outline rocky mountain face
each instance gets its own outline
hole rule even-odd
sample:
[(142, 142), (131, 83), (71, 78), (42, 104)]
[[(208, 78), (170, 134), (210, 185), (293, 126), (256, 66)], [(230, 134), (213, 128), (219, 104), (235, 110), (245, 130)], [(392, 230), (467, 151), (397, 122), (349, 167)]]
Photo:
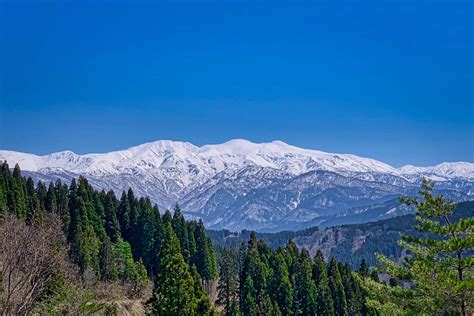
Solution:
[(232, 140), (222, 144), (198, 147), (186, 142), (158, 141), (111, 153), (78, 155), (70, 151), (59, 152), (44, 156), (8, 151), (0, 151), (0, 160), (7, 160), (11, 166), (18, 163), (24, 172), (36, 180), (53, 181), (59, 178), (66, 182), (83, 174), (96, 188), (114, 191), (118, 193), (131, 187), (138, 196), (148, 196), (162, 208), (169, 208), (177, 201), (188, 218), (202, 218), (207, 227), (215, 229), (225, 228), (233, 230), (252, 229), (263, 231), (274, 231), (286, 229), (299, 229), (315, 225), (326, 226), (330, 223), (354, 223), (390, 217), (408, 212), (395, 201), (398, 196), (416, 194), (422, 177), (427, 177), (437, 182), (436, 189), (457, 201), (474, 199), (474, 164), (468, 162), (444, 163), (429, 167), (405, 166), (398, 169), (382, 162), (349, 154), (336, 154), (299, 148), (279, 141), (257, 144), (244, 140)]

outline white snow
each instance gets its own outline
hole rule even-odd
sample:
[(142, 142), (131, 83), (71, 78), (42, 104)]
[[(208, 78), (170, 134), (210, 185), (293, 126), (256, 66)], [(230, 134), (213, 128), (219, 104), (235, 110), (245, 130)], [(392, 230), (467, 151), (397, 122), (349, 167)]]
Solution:
[(184, 186), (202, 181), (211, 177), (224, 170), (238, 170), (243, 167), (252, 165), (275, 169), (298, 175), (314, 170), (322, 170), (331, 171), (345, 175), (381, 173), (399, 176), (412, 180), (420, 176), (426, 176), (436, 179), (444, 179), (461, 178), (474, 179), (474, 164), (467, 162), (442, 163), (436, 166), (424, 167), (417, 167), (408, 165), (398, 169), (379, 161), (348, 154), (329, 153), (315, 150), (299, 148), (280, 141), (275, 141), (267, 143), (253, 143), (247, 140), (235, 139), (224, 143), (199, 147), (187, 142), (163, 140), (147, 143), (123, 150), (106, 153), (78, 155), (70, 151), (59, 152), (43, 156), (12, 151), (0, 151), (0, 159), (8, 161), (11, 166), (18, 162), (23, 170), (34, 171), (39, 171), (43, 169), (60, 169), (82, 174), (104, 175), (125, 174), (150, 173), (160, 177), (176, 179), (176, 176)]

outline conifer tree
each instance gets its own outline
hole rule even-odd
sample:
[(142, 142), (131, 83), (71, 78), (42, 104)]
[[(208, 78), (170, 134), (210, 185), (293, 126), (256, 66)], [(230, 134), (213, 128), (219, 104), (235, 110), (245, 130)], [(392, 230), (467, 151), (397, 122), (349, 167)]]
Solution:
[(335, 315), (342, 316), (348, 315), (347, 303), (344, 289), (341, 276), (336, 259), (333, 257), (330, 261), (328, 267), (329, 288), (330, 288), (334, 305)]
[(43, 217), (40, 210), (40, 203), (37, 196), (33, 181), (31, 177), (30, 176), (27, 180), (26, 185), (26, 198), (27, 204), (26, 215), (26, 219), (28, 223), (32, 223), (37, 220), (40, 221), (44, 218)]
[[(270, 262), (270, 266), (273, 272), (271, 277), (270, 286), (270, 293), (271, 297), (276, 304), (279, 312), (285, 315), (292, 315), (292, 307), (293, 291), (289, 276), (288, 267), (284, 255), (284, 250), (280, 248), (271, 256)], [(276, 313), (276, 309), (274, 308), (274, 309)]]
[(304, 249), (301, 252), (300, 256), (296, 262), (296, 266), (295, 283), (294, 294), (293, 311), (295, 315), (312, 315), (316, 314), (316, 305), (317, 289), (312, 276), (312, 265), (308, 250)]
[(210, 280), (214, 279), (217, 275), (216, 258), (215, 253), (210, 240), (206, 235), (204, 225), (200, 219), (197, 223), (194, 231), (197, 251), (195, 257), (192, 261), (196, 266), (200, 275), (206, 280)]
[(119, 274), (117, 266), (116, 255), (115, 257), (113, 245), (109, 237), (107, 236), (101, 245), (100, 251), (99, 262), (99, 266), (100, 270), (101, 280), (106, 281), (114, 281), (118, 279)]
[(185, 262), (181, 252), (179, 242), (172, 228), (171, 224), (167, 224), (163, 243), (159, 255), (159, 269), (158, 274), (155, 280), (155, 285), (153, 301), (154, 312), (160, 315), (191, 315), (195, 313), (196, 307), (196, 302), (194, 294), (194, 281), (189, 270), (189, 266)]
[(441, 195), (433, 195), (433, 182), (423, 180), (421, 192), (423, 199), (409, 198), (401, 200), (406, 204), (416, 208), (416, 230), (423, 234), (416, 236), (402, 235), (399, 245), (408, 251), (409, 257), (404, 263), (398, 263), (379, 254), (378, 258), (382, 265), (382, 270), (394, 278), (411, 282), (413, 286), (409, 288), (397, 286), (387, 286), (367, 280), (366, 285), (369, 289), (371, 305), (381, 310), (387, 307), (396, 309), (395, 313), (436, 314), (451, 314), (470, 315), (474, 310), (474, 261), (472, 253), (474, 246), (474, 217), (462, 218), (455, 222), (452, 217), (455, 207), (452, 201), (446, 199)]
[(121, 235), (125, 240), (129, 240), (130, 234), (130, 211), (131, 213), (130, 207), (129, 200), (126, 193), (122, 191), (122, 193), (118, 210), (118, 218), (120, 226), (121, 231)]
[(174, 213), (172, 219), (172, 225), (173, 229), (177, 236), (180, 242), (181, 251), (186, 262), (190, 262), (191, 257), (189, 243), (189, 239), (187, 227), (185, 223), (184, 217), (181, 213), (180, 206), (176, 204), (174, 209)]
[(234, 253), (230, 250), (224, 250), (222, 256), (222, 261), (220, 267), (219, 279), (218, 286), (218, 296), (217, 303), (224, 307), (224, 311), (225, 315), (229, 316), (233, 315), (237, 315), (238, 309), (238, 284), (236, 264), (236, 259)]
[(48, 187), (47, 196), (46, 194), (45, 208), (47, 212), (57, 214), (59, 213), (58, 207), (58, 203), (56, 195), (54, 183), (52, 182), (51, 182)]
[(196, 266), (192, 264), (191, 273), (193, 278), (194, 284), (194, 294), (196, 301), (196, 315), (208, 315), (212, 309), (210, 300), (203, 288), (202, 279), (197, 270)]
[(116, 242), (120, 237), (121, 239), (120, 226), (119, 221), (117, 217), (117, 206), (116, 199), (115, 195), (113, 191), (109, 191), (106, 195), (104, 201), (105, 223), (105, 229), (107, 234), (110, 238), (112, 242)]
[(27, 206), (26, 195), (26, 187), (21, 174), (20, 166), (16, 163), (12, 176), (12, 194), (10, 195), (12, 199), (8, 202), (11, 206), (12, 212), (19, 218), (24, 218), (26, 215)]
[(256, 315), (257, 311), (257, 303), (256, 296), (257, 296), (253, 281), (250, 275), (248, 275), (245, 279), (245, 280), (242, 287), (242, 295), (240, 304), (241, 308), (241, 311), (243, 315)]
[(314, 258), (313, 271), (313, 278), (315, 282), (318, 289), (317, 296), (317, 315), (326, 315), (330, 316), (335, 315), (333, 298), (330, 290), (326, 264), (321, 250), (318, 250)]

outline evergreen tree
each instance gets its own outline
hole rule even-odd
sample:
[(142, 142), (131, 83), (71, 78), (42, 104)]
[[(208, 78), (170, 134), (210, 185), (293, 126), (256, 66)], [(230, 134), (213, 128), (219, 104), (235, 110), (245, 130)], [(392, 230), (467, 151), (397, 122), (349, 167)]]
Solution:
[(130, 234), (130, 214), (131, 210), (130, 207), (129, 200), (126, 193), (124, 192), (123, 192), (121, 197), (119, 206), (118, 211), (118, 217), (119, 223), (121, 230), (121, 235), (125, 240), (129, 240)]
[(332, 297), (334, 304), (334, 308), (335, 314), (339, 316), (343, 316), (348, 315), (347, 303), (344, 289), (340, 273), (337, 262), (333, 256), (330, 261), (328, 268), (329, 287), (330, 287)]
[(242, 287), (242, 295), (240, 304), (241, 308), (242, 315), (256, 315), (257, 311), (257, 307), (256, 292), (253, 281), (250, 275), (248, 275), (245, 279), (245, 280)]
[(137, 285), (140, 279), (140, 275), (132, 255), (132, 250), (130, 244), (120, 238), (113, 246), (114, 259), (117, 269), (119, 279), (125, 282), (128, 281), (136, 285)]
[(196, 315), (207, 315), (211, 312), (212, 308), (209, 298), (205, 292), (203, 288), (202, 279), (197, 270), (196, 266), (193, 264), (191, 271), (194, 283), (194, 296), (196, 299)]
[(195, 257), (192, 261), (196, 266), (200, 275), (206, 280), (210, 280), (214, 279), (217, 275), (216, 258), (215, 253), (210, 240), (206, 235), (205, 229), (203, 223), (199, 219), (194, 230), (197, 251)]
[(172, 228), (171, 224), (168, 224), (165, 231), (164, 240), (159, 255), (159, 269), (158, 274), (155, 280), (155, 285), (153, 301), (154, 312), (160, 315), (191, 315), (195, 313), (196, 307), (194, 292), (194, 281), (189, 270), (189, 266), (185, 262), (181, 252), (179, 242)]
[(99, 264), (101, 279), (104, 281), (114, 281), (118, 279), (119, 275), (116, 258), (113, 246), (109, 237), (107, 236), (102, 244), (101, 244), (99, 260)]
[(119, 221), (117, 217), (117, 204), (115, 195), (113, 191), (109, 191), (106, 195), (104, 201), (105, 223), (105, 229), (107, 234), (110, 238), (112, 242), (116, 242), (120, 237), (121, 239), (120, 226)]
[(366, 280), (366, 285), (369, 289), (371, 305), (380, 310), (395, 309), (394, 313), (403, 314), (450, 314), (470, 315), (474, 310), (474, 261), (472, 253), (474, 246), (474, 217), (463, 218), (454, 223), (451, 218), (455, 207), (451, 200), (447, 200), (441, 195), (432, 195), (433, 183), (423, 179), (421, 193), (424, 200), (419, 200), (415, 198), (402, 199), (403, 203), (416, 208), (416, 229), (423, 234), (416, 236), (401, 235), (400, 246), (408, 250), (409, 256), (405, 262), (399, 263), (380, 255), (378, 258), (382, 264), (382, 270), (394, 278), (411, 282), (412, 286), (408, 288), (395, 285), (387, 286)]
[(279, 248), (272, 256), (270, 260), (270, 266), (273, 272), (271, 277), (270, 284), (270, 293), (272, 300), (276, 303), (274, 309), (276, 313), (276, 306), (279, 312), (285, 315), (292, 315), (292, 307), (293, 291), (289, 276), (288, 268), (287, 264), (285, 260), (284, 251), (282, 248)]
[(26, 192), (26, 186), (21, 175), (20, 165), (16, 164), (13, 172), (12, 179), (12, 194), (10, 194), (11, 199), (8, 204), (11, 205), (12, 212), (19, 218), (25, 218), (27, 209)]
[(190, 262), (191, 257), (189, 243), (189, 239), (187, 227), (185, 221), (178, 204), (176, 204), (174, 210), (172, 221), (172, 225), (173, 229), (177, 236), (180, 242), (181, 251), (186, 262)]
[(26, 215), (26, 219), (28, 223), (32, 223), (35, 221), (41, 221), (43, 218), (43, 214), (41, 214), (40, 205), (35, 189), (33, 181), (31, 177), (30, 176), (27, 180), (26, 185), (26, 198), (27, 202)]
[(335, 315), (334, 304), (329, 284), (327, 269), (322, 252), (319, 249), (316, 254), (314, 259), (313, 270), (313, 278), (315, 282), (318, 289), (317, 298), (317, 315), (326, 315), (330, 316)]
[(46, 211), (50, 213), (58, 214), (59, 213), (58, 204), (55, 187), (53, 182), (52, 181), (49, 185), (46, 197), (45, 206)]
[(312, 315), (316, 314), (316, 305), (317, 289), (312, 276), (312, 266), (309, 254), (307, 250), (303, 249), (300, 256), (296, 262), (295, 286), (294, 290), (293, 315)]
[(238, 309), (238, 283), (236, 265), (236, 259), (234, 253), (230, 250), (224, 250), (222, 257), (222, 261), (220, 267), (219, 279), (218, 286), (218, 296), (217, 303), (224, 307), (224, 313), (228, 316), (233, 315), (237, 315)]

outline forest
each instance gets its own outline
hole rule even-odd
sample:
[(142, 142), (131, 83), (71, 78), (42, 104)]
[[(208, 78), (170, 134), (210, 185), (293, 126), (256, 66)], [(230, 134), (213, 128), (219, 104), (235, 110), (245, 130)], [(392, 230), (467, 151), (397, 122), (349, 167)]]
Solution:
[[(405, 262), (396, 262), (380, 255), (378, 267), (368, 267), (365, 260), (354, 270), (348, 263), (325, 257), (318, 250), (313, 258), (307, 250), (289, 241), (279, 248), (258, 239), (254, 232), (248, 232), (248, 239), (232, 246), (213, 245), (202, 221), (185, 221), (178, 204), (172, 212), (166, 210), (162, 213), (147, 197), (136, 197), (131, 189), (117, 197), (115, 193), (95, 190), (83, 176), (68, 184), (58, 181), (47, 184), (23, 177), (18, 164), (11, 170), (6, 161), (0, 165), (0, 315), (27, 314), (118, 314), (123, 303), (139, 304), (139, 314), (166, 315), (406, 315), (420, 314), (433, 315), (443, 313), (467, 315), (472, 309), (474, 260), (472, 256), (474, 242), (472, 217), (449, 222), (454, 207), (447, 201), (430, 195), (430, 185), (425, 186), (424, 203), (410, 198), (404, 202), (413, 205), (419, 210), (416, 220), (420, 223), (417, 229), (440, 235), (439, 239), (403, 236), (400, 246), (411, 251)], [(430, 218), (447, 219), (447, 225)], [(120, 297), (111, 295), (120, 291)]]

